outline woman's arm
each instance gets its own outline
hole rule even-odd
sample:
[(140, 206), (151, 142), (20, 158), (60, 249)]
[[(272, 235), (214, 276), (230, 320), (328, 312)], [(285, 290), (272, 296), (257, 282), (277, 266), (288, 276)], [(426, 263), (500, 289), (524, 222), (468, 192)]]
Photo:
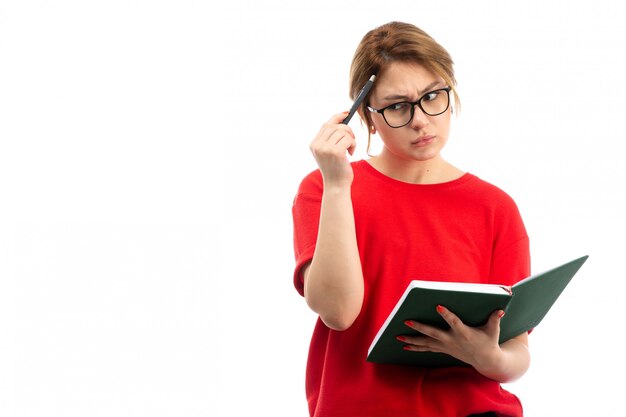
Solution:
[(310, 146), (312, 152), (320, 168), (324, 182), (324, 189), (322, 199), (318, 234), (316, 248), (311, 263), (303, 269), (305, 299), (312, 310), (316, 312), (328, 327), (337, 330), (344, 330), (350, 327), (360, 312), (363, 300), (364, 288), (360, 259), (357, 245), (351, 195), (351, 186), (353, 178), (353, 173), (345, 152), (353, 153), (355, 145), (354, 135), (348, 126), (339, 123), (345, 118), (345, 112), (334, 116), (324, 125)]
[(363, 299), (363, 280), (354, 227), (354, 221), (350, 194), (350, 190), (335, 189), (331, 190), (325, 187), (322, 203), (318, 236), (315, 252), (312, 261), (303, 271), (304, 281), (304, 296), (311, 309), (317, 313), (327, 326), (335, 330), (344, 330), (350, 327), (360, 312)]
[(525, 374), (530, 365), (530, 354), (528, 344), (528, 333), (525, 332), (520, 335), (515, 337), (500, 345), (500, 354), (495, 356), (495, 359), (490, 366), (488, 365), (481, 369), (477, 368), (480, 373), (492, 379), (502, 382), (511, 382), (518, 379)]

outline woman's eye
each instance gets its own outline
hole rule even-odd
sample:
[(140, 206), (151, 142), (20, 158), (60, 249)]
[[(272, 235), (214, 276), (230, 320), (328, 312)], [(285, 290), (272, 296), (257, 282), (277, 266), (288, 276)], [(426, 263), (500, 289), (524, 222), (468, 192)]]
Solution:
[(396, 112), (403, 111), (409, 109), (409, 103), (401, 102), (399, 103), (395, 103), (386, 108), (391, 111), (398, 111)]
[(429, 92), (431, 93), (427, 93), (424, 97), (423, 100), (427, 101), (431, 101), (435, 100), (440, 93), (438, 92)]

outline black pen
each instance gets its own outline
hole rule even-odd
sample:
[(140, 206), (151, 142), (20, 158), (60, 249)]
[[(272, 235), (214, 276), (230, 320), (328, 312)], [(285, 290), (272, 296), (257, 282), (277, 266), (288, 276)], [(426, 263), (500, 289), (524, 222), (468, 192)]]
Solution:
[(347, 125), (365, 98), (371, 88), (376, 77), (375, 75), (372, 75), (361, 90), (355, 100), (346, 118), (341, 123)]

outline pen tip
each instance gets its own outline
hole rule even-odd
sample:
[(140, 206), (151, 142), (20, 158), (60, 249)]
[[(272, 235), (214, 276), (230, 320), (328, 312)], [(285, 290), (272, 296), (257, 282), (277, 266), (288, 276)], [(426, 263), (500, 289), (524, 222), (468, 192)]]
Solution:
[(376, 76), (377, 75), (372, 75), (369, 80), (370, 81), (374, 82), (373, 81), (375, 80)]

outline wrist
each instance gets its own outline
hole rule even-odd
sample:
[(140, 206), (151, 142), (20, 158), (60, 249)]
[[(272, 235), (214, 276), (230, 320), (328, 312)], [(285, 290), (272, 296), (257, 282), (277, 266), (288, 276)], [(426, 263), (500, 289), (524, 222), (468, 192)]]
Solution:
[(332, 196), (336, 197), (347, 196), (351, 196), (351, 182), (326, 182), (325, 180), (323, 187), (323, 194), (326, 196)]
[(499, 345), (486, 354), (475, 357), (474, 368), (480, 373), (485, 376), (495, 380), (500, 380), (503, 373), (504, 353)]

